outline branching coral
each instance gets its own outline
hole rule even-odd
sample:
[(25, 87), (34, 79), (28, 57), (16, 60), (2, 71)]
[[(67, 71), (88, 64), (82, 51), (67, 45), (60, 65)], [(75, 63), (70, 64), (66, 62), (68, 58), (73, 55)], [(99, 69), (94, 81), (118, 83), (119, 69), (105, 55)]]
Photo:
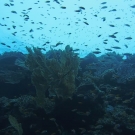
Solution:
[(78, 70), (79, 63), (79, 59), (77, 55), (73, 52), (72, 48), (69, 45), (65, 47), (65, 50), (53, 50), (53, 49), (49, 52), (52, 54), (51, 58), (50, 58), (45, 55), (37, 48), (33, 47), (33, 51), (31, 48), (27, 47), (25, 48), (27, 49), (29, 53), (26, 62), (26, 64), (32, 73), (32, 82), (34, 85), (36, 89), (37, 97), (37, 103), (41, 106), (39, 107), (44, 106), (45, 99), (47, 98), (45, 94), (47, 92), (49, 93), (49, 97), (50, 96), (62, 97), (63, 99), (67, 99), (67, 98), (72, 96), (72, 95), (75, 91), (75, 78), (77, 74)]

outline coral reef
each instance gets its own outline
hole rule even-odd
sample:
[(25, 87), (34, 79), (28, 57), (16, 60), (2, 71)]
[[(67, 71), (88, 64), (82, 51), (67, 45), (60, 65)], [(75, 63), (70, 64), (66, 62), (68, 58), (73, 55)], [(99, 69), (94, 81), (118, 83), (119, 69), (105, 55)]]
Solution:
[[(29, 66), (25, 67), (22, 60), (16, 61), (16, 64), (21, 67), (24, 67), (23, 70), (30, 69), (31, 77), (29, 77), (23, 82), (13, 84), (1, 83), (0, 87), (1, 91), (0, 104), (0, 135), (18, 134), (22, 134), (22, 130), (23, 128), (23, 134), (28, 135), (74, 135), (135, 135), (135, 89), (134, 68), (135, 66), (134, 55), (129, 56), (126, 60), (121, 58), (123, 57), (112, 52), (108, 55), (103, 55), (100, 57), (96, 57), (92, 54), (85, 58), (81, 58), (81, 62), (79, 66), (79, 60), (77, 56), (68, 45), (64, 50), (51, 50), (44, 54), (37, 48), (32, 49), (28, 48), (30, 52), (27, 56), (26, 64)], [(22, 129), (17, 125), (18, 125), (22, 125)], [(13, 61), (11, 65), (15, 65)], [(33, 86), (31, 83), (32, 79)]]
[(49, 52), (51, 55), (51, 57), (47, 57), (46, 55), (42, 53), (40, 49), (33, 47), (33, 51), (31, 48), (27, 47), (25, 48), (27, 49), (29, 53), (26, 60), (26, 64), (32, 73), (32, 77), (31, 77), (33, 85), (35, 86), (36, 90), (36, 100), (38, 105), (43, 108), (47, 108), (45, 106), (47, 105), (46, 101), (49, 102), (51, 103), (49, 104), (53, 104), (52, 101), (47, 100), (50, 99), (47, 97), (57, 97), (57, 98), (61, 97), (64, 99), (66, 99), (72, 96), (72, 95), (75, 91), (75, 77), (77, 76), (79, 63), (79, 57), (73, 52), (72, 48), (69, 45), (65, 47), (65, 50), (53, 50), (53, 49)]
[(17, 52), (6, 52), (2, 55), (0, 55), (0, 82), (11, 83), (9, 84), (14, 84), (18, 83), (22, 80), (27, 76), (28, 76), (28, 69), (26, 68), (24, 63), (25, 59), (25, 55), (21, 53)]

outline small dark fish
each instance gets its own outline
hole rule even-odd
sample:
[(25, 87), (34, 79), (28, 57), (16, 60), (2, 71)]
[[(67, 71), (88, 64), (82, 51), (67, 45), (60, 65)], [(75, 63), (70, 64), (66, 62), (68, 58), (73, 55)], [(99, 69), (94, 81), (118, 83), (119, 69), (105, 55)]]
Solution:
[(101, 37), (101, 35), (98, 35), (98, 37)]
[(107, 44), (107, 42), (102, 42), (105, 44)]
[(135, 8), (135, 5), (129, 7), (134, 8)]
[(33, 28), (32, 30), (31, 28), (29, 32), (33, 32)]
[(118, 49), (122, 49), (121, 48), (117, 46), (114, 46), (110, 48)]
[(111, 27), (116, 27), (113, 25), (108, 25)]
[(46, 1), (46, 3), (50, 3), (50, 1)]
[(108, 2), (103, 2), (100, 4), (106, 4)]
[(14, 6), (14, 4), (10, 3), (11, 6)]
[(99, 48), (95, 48), (97, 50), (101, 50)]
[(86, 22), (83, 22), (87, 25), (90, 25)]
[(79, 51), (81, 49), (75, 49), (72, 51)]
[(33, 35), (30, 35), (31, 38), (34, 38)]
[(125, 44), (124, 46), (127, 48), (129, 47)]
[(24, 14), (23, 17), (30, 17), (28, 15)]
[(75, 10), (75, 12), (81, 12), (81, 10)]
[(112, 51), (112, 49), (106, 49), (104, 50), (111, 51)]
[(38, 23), (42, 24), (44, 23), (40, 22)]
[(63, 44), (64, 43), (59, 42), (54, 46), (56, 47)]
[(104, 22), (106, 19), (105, 17), (102, 18)]
[(56, 20), (58, 18), (54, 17), (52, 17)]
[(46, 43), (42, 45), (43, 46), (47, 45), (46, 44)]
[(62, 6), (61, 7), (62, 9), (66, 9), (66, 7)]
[(17, 14), (17, 12), (15, 11), (11, 11), (11, 13), (13, 13)]
[(132, 37), (128, 37), (124, 39), (131, 40), (132, 38)]
[(113, 9), (108, 12), (118, 11), (116, 9)]
[(113, 38), (117, 38), (116, 37), (115, 35), (109, 35), (109, 37)]
[(14, 43), (16, 43), (16, 41), (11, 42)]
[(116, 17), (115, 19), (122, 19), (120, 17)]
[(20, 12), (25, 15), (27, 13), (24, 12)]
[(94, 54), (100, 54), (102, 52), (100, 51), (93, 51)]
[(85, 20), (87, 20), (87, 18), (82, 18)]
[(60, 4), (58, 0), (53, 0), (58, 4)]
[(118, 32), (113, 33), (116, 34), (118, 34)]
[(93, 15), (96, 17), (97, 17), (97, 15)]
[[(44, 28), (40, 27), (38, 28), (36, 29), (39, 30), (43, 29)], [(50, 29), (49, 31), (51, 31)]]
[(29, 17), (24, 18), (25, 21), (28, 21), (29, 19)]
[(11, 34), (15, 36), (16, 36), (16, 33), (18, 32), (14, 32), (14, 33)]
[(12, 26), (15, 30), (16, 26), (15, 25)]
[(108, 41), (108, 39), (103, 40), (106, 41)]
[(26, 36), (26, 34), (21, 34), (24, 36)]
[(126, 24), (124, 25), (130, 27), (130, 25), (128, 24)]
[(47, 41), (46, 44), (49, 44), (51, 42)]
[(1, 42), (2, 45), (7, 45), (5, 43)]
[(85, 10), (85, 8), (81, 6), (81, 7), (78, 8)]
[(107, 7), (108, 6), (104, 6), (100, 9), (106, 9)]
[(8, 48), (11, 48), (11, 46), (7, 45)]
[(33, 8), (28, 8), (28, 10), (31, 10)]
[(115, 41), (119, 43), (119, 40), (114, 39)]
[(10, 8), (10, 5), (6, 3), (5, 2), (4, 6), (9, 6)]

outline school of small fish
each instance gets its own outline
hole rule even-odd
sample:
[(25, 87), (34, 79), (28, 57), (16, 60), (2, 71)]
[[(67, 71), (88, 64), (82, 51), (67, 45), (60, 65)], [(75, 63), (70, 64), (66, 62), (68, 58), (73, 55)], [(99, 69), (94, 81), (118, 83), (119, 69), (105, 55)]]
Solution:
[[(3, 41), (0, 37), (0, 43), (1, 47), (6, 47), (12, 50), (12, 47), (17, 48), (28, 45), (33, 46), (34, 43), (37, 44), (38, 48), (45, 52), (49, 48), (56, 48), (58, 47), (63, 48), (67, 45), (67, 41), (75, 49), (73, 50), (78, 52), (86, 50), (95, 54), (99, 54), (103, 52), (108, 53), (106, 52), (115, 51), (120, 49), (125, 50), (130, 48), (130, 44), (134, 42), (134, 35), (133, 31), (134, 27), (132, 27), (133, 23), (133, 19), (135, 16), (135, 5), (129, 3), (127, 7), (131, 14), (131, 18), (126, 20), (127, 14), (125, 14), (125, 18), (122, 16), (117, 16), (119, 12), (123, 10), (118, 8), (117, 9), (117, 5), (112, 5), (107, 1), (103, 1), (99, 3), (97, 1), (97, 9), (94, 7), (92, 7), (89, 2), (87, 7), (80, 4), (82, 0), (77, 0), (78, 3), (69, 2), (70, 5), (65, 5), (65, 0), (45, 0), (41, 6), (41, 1), (34, 1), (27, 4), (29, 2), (19, 0), (16, 4), (16, 0), (7, 0), (0, 3), (0, 7), (6, 10), (2, 12), (10, 13), (10, 16), (6, 16), (0, 15), (1, 19), (0, 24), (0, 29), (4, 29), (7, 33), (11, 33), (6, 38), (8, 39)], [(94, 25), (92, 20), (96, 21), (100, 21), (95, 30), (96, 31), (90, 31)], [(22, 24), (18, 24), (18, 17), (20, 18)], [(101, 41), (99, 45), (95, 44), (97, 40)], [(55, 12), (59, 9), (60, 12), (58, 16)], [(106, 14), (110, 15), (112, 20), (110, 20)], [(23, 5), (27, 5), (25, 9), (22, 9)], [(123, 27), (123, 30), (119, 31), (119, 27)], [(75, 6), (77, 8), (72, 9), (71, 6)], [(124, 30), (124, 33), (126, 30), (126, 35), (122, 35)], [(30, 26), (27, 29), (23, 26)], [(20, 6), (20, 8), (16, 8), (16, 5)], [(40, 11), (40, 15), (39, 12), (36, 15), (36, 11)], [(80, 34), (84, 31), (85, 35)], [(33, 19), (33, 13), (35, 17), (34, 21)], [(36, 17), (40, 18), (42, 20), (36, 19)], [(74, 17), (74, 21), (73, 19), (70, 15)], [(39, 32), (41, 34), (35, 34)], [(33, 45), (31, 42), (29, 41), (33, 41)], [(91, 50), (87, 48), (92, 48)], [(85, 48), (87, 49), (82, 49), (80, 48)], [(12, 35), (12, 38), (9, 37)], [(61, 17), (61, 15), (65, 17)]]

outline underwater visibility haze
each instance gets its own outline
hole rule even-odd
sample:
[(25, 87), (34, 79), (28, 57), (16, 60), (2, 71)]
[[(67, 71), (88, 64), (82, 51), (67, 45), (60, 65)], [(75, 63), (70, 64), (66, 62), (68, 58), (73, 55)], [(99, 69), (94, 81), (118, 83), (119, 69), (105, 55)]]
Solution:
[(132, 0), (83, 0), (0, 0), (0, 88), (0, 135), (135, 135), (135, 22), (135, 2)]
[[(26, 52), (25, 46), (35, 46), (49, 51), (50, 47), (58, 49), (64, 49), (66, 45), (70, 45), (75, 49), (79, 49), (78, 53), (83, 57), (99, 48), (99, 50), (102, 54), (107, 53), (109, 49), (118, 53), (134, 53), (133, 51), (135, 47), (134, 43), (135, 41), (134, 37), (135, 25), (134, 20), (135, 12), (135, 8), (134, 1), (130, 0), (120, 0), (116, 2), (111, 0), (107, 1), (97, 0), (98, 1), (78, 0), (71, 1), (65, 0), (55, 0), (49, 1), (45, 0), (41, 1), (31, 0), (28, 1), (24, 0), (23, 1), (19, 0), (1, 0), (0, 3), (1, 14), (0, 15), (0, 38), (1, 46), (0, 53), (7, 51), (21, 51)], [(57, 43), (62, 43), (58, 45)]]

